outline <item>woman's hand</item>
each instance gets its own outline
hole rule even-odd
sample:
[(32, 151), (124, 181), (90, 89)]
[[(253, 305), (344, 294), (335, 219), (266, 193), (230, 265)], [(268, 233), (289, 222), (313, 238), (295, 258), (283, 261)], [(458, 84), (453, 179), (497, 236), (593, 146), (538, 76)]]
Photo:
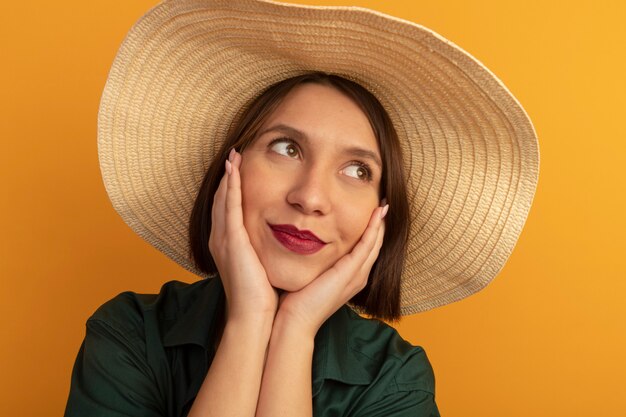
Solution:
[(314, 337), (321, 325), (335, 312), (355, 295), (365, 287), (372, 267), (378, 256), (383, 240), (385, 230), (384, 219), (388, 209), (388, 204), (383, 207), (377, 207), (373, 212), (367, 227), (352, 251), (342, 257), (330, 268), (301, 290), (281, 295), (278, 313), (283, 322), (298, 326), (303, 331), (310, 336)]
[(243, 222), (240, 171), (242, 156), (233, 149), (229, 154), (229, 158), (226, 162), (226, 171), (215, 194), (212, 210), (212, 227), (209, 242), (209, 248), (218, 269), (225, 291), (227, 302), (227, 314), (228, 320), (258, 318), (264, 314), (274, 316), (278, 306), (278, 294), (268, 281), (267, 275), (256, 253), (251, 244)]
[(209, 242), (209, 248), (217, 266), (225, 290), (227, 303), (227, 318), (214, 358), (189, 412), (189, 417), (212, 416), (253, 416), (257, 407), (267, 350), (278, 303), (278, 295), (269, 283), (266, 274), (251, 244), (243, 223), (242, 202), (239, 171), (241, 155), (232, 150), (226, 163), (226, 172), (216, 192), (212, 209), (212, 227)]

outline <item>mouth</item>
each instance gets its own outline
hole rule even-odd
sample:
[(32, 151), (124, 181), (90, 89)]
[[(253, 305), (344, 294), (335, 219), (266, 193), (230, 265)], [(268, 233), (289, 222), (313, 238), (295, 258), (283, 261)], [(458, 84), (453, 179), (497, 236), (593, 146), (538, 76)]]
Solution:
[(268, 224), (274, 236), (284, 247), (293, 252), (306, 255), (315, 253), (322, 249), (327, 244), (314, 234), (307, 230), (300, 230), (292, 225), (287, 225), (283, 224), (279, 225)]

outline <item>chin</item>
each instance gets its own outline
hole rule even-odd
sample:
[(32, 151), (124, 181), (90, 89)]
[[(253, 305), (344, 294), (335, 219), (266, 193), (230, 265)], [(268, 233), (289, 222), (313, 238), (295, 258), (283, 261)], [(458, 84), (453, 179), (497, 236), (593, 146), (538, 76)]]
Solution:
[(267, 268), (266, 270), (270, 284), (277, 289), (289, 292), (295, 292), (301, 290), (314, 280), (319, 274), (311, 273), (311, 271), (305, 271), (301, 268), (293, 271), (282, 269), (278, 271), (271, 271), (271, 268)]

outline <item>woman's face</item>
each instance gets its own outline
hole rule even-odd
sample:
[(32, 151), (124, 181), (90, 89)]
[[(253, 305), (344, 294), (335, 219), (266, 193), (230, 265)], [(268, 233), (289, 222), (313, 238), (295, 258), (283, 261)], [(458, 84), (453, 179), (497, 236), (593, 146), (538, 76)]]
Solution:
[(353, 101), (335, 88), (317, 84), (301, 84), (289, 92), (278, 107), (266, 120), (255, 139), (243, 152), (241, 170), (244, 223), (253, 246), (266, 271), (272, 286), (288, 291), (296, 291), (306, 286), (352, 249), (359, 240), (367, 225), (374, 209), (380, 205), (379, 194), (382, 169), (379, 148), (367, 117)]

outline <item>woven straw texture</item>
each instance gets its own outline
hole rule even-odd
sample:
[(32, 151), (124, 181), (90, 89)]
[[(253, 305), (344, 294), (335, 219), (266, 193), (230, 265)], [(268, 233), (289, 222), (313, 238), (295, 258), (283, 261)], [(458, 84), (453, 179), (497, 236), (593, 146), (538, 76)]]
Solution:
[(98, 151), (105, 186), (115, 209), (136, 233), (185, 268), (202, 276), (190, 262), (187, 231), (188, 219), (201, 180), (237, 112), (266, 87), (282, 79), (313, 70), (337, 74), (356, 81), (376, 95), (390, 115), (403, 145), (411, 212), (411, 229), (402, 287), (402, 314), (412, 314), (462, 299), (485, 287), (501, 270), (512, 251), (525, 222), (536, 188), (539, 169), (539, 151), (535, 131), (523, 108), (501, 82), (472, 56), (441, 36), (419, 25), (363, 8), (301, 6), (254, 0), (172, 0), (159, 4), (144, 15), (129, 31), (115, 58), (103, 92), (98, 119)]

